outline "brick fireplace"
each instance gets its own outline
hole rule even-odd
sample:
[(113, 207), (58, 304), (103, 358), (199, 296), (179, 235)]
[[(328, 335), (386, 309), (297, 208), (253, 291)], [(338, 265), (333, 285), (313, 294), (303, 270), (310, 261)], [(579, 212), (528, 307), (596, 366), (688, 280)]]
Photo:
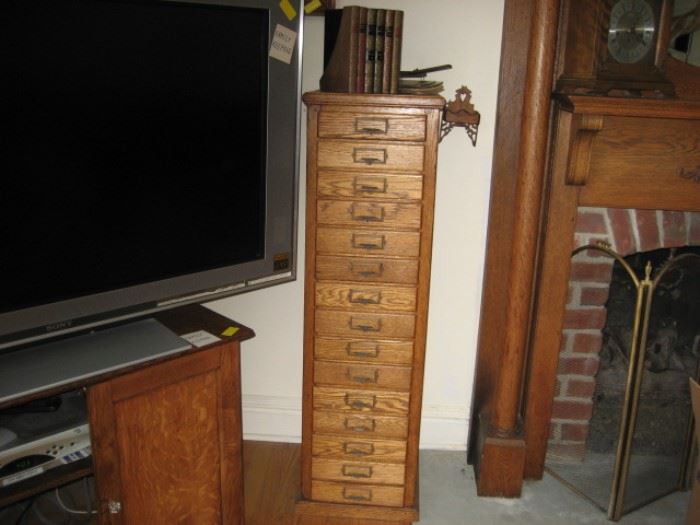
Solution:
[[(599, 365), (599, 356), (603, 339), (601, 331), (606, 322), (606, 307), (614, 260), (597, 251), (587, 250), (575, 256), (572, 261), (568, 293), (564, 315), (562, 337), (547, 456), (560, 460), (577, 460), (583, 458), (592, 413), (595, 378)], [(580, 207), (576, 216), (575, 247), (602, 242), (622, 256), (664, 248), (700, 246), (700, 212), (689, 212)]]

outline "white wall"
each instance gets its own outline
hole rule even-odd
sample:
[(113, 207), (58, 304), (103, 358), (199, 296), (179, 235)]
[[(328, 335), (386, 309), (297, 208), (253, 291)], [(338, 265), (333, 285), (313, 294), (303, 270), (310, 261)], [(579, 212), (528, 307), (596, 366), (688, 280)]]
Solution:
[[(403, 70), (450, 63), (453, 70), (431, 74), (429, 78), (443, 81), (446, 89), (442, 96), (452, 99), (455, 90), (465, 83), (472, 91), (472, 101), (482, 116), (477, 146), (473, 148), (464, 130), (456, 129), (442, 141), (439, 150), (433, 257), (421, 441), (421, 448), (465, 449), (475, 361), (485, 244), (499, 65), (503, 0), (370, 0), (337, 0), (337, 6), (352, 5), (403, 10), (405, 14), (402, 61)], [(305, 159), (302, 153), (300, 210), (299, 279), (295, 282), (210, 303), (209, 307), (255, 329), (257, 337), (244, 344), (242, 349), (244, 428), (245, 438), (278, 441), (299, 441), (301, 429), (303, 293), (304, 169)], [(317, 89), (322, 70), (323, 22), (320, 17), (307, 17), (304, 32), (304, 90)]]

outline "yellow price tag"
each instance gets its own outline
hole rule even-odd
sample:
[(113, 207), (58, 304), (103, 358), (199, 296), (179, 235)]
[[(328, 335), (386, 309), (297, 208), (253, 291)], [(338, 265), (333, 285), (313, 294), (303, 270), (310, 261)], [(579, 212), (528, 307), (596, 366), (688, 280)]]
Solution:
[(323, 5), (321, 1), (319, 0), (313, 0), (305, 4), (304, 9), (304, 10), (307, 15), (312, 13)]
[(238, 332), (240, 328), (236, 327), (230, 326), (223, 331), (221, 335), (224, 336), (228, 337), (232, 336)]
[(280, 8), (284, 13), (291, 22), (297, 15), (297, 12), (293, 5), (291, 4), (289, 0), (282, 0), (278, 3)]

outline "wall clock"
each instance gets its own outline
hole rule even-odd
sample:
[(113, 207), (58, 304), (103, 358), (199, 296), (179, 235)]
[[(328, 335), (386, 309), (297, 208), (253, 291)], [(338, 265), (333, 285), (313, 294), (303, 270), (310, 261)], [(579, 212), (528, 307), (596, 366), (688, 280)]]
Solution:
[(561, 20), (561, 39), (556, 90), (567, 93), (580, 93), (640, 96), (673, 96), (673, 87), (664, 76), (661, 67), (666, 56), (672, 6), (672, 0), (565, 0)]

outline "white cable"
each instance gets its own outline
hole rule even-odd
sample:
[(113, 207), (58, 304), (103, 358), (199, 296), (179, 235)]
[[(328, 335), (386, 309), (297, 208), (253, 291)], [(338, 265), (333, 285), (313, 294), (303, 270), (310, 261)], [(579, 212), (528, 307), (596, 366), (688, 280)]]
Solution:
[(60, 508), (66, 512), (71, 514), (84, 515), (91, 514), (95, 514), (99, 513), (95, 510), (91, 511), (72, 509), (66, 506), (60, 497), (59, 488), (55, 488), (55, 494), (56, 500)]

